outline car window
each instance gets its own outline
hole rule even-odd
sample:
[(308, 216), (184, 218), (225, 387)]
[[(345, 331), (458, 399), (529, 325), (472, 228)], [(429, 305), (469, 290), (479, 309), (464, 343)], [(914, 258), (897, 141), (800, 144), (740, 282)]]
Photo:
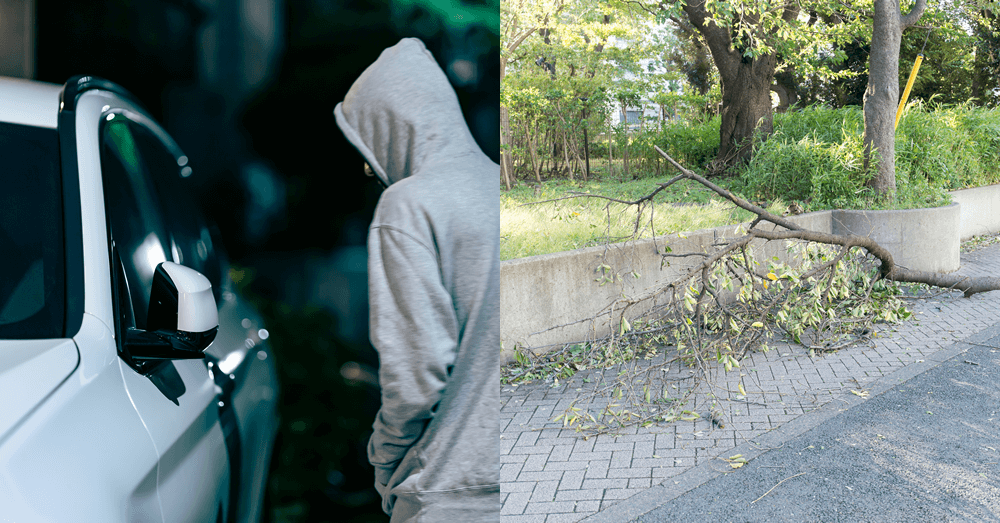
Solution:
[(0, 123), (0, 339), (34, 339), (62, 337), (65, 319), (65, 272), (62, 197), (57, 130), (4, 123)]
[(221, 265), (209, 226), (203, 218), (195, 202), (192, 172), (186, 157), (177, 157), (148, 129), (140, 125), (132, 125), (132, 133), (138, 150), (144, 159), (153, 184), (160, 198), (173, 261), (194, 269), (205, 275), (213, 286), (216, 302), (220, 304), (221, 274)]
[(172, 259), (170, 246), (156, 189), (150, 181), (147, 160), (137, 146), (133, 130), (134, 125), (121, 115), (115, 115), (103, 124), (101, 160), (106, 211), (111, 235), (119, 254), (127, 284), (136, 325), (139, 329), (145, 329), (148, 305), (153, 275), (158, 264)]

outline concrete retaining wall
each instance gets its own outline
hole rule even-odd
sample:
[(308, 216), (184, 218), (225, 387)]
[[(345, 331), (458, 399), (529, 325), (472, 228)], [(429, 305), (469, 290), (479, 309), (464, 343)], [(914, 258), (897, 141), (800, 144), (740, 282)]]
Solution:
[[(739, 236), (734, 225), (686, 233), (683, 238), (676, 234), (629, 243), (590, 248), (505, 261), (501, 265), (501, 335), (504, 361), (511, 361), (515, 344), (541, 352), (551, 347), (604, 335), (608, 332), (611, 316), (609, 306), (621, 297), (639, 298), (684, 274), (700, 262), (700, 257), (668, 258), (666, 264), (661, 254), (669, 244), (672, 254), (708, 252), (716, 241)], [(806, 228), (823, 232), (831, 232), (831, 210), (791, 217), (793, 221)], [(758, 260), (770, 259), (775, 256), (786, 263), (790, 260), (784, 242), (759, 242), (752, 245)], [(657, 303), (651, 301), (630, 309), (629, 319), (638, 316)]]
[(877, 211), (855, 210), (833, 210), (833, 234), (852, 234), (871, 237), (891, 253), (896, 264), (910, 269), (946, 273), (960, 269), (960, 243), (959, 230), (960, 206), (954, 203), (943, 207), (920, 209)]
[[(512, 361), (515, 344), (541, 352), (556, 346), (606, 335), (610, 329), (608, 307), (620, 297), (640, 297), (677, 278), (698, 262), (697, 258), (671, 258), (669, 266), (661, 263), (665, 245), (669, 245), (673, 254), (707, 251), (715, 241), (735, 236), (734, 226), (691, 232), (684, 239), (674, 235), (640, 241), (505, 261), (501, 264), (501, 337), (504, 361)], [(871, 236), (891, 252), (896, 262), (910, 269), (949, 273), (959, 268), (960, 239), (1000, 231), (1000, 185), (952, 192), (953, 198), (958, 204), (938, 208), (896, 211), (823, 211), (790, 218), (805, 228), (821, 232)], [(782, 242), (772, 242), (763, 247), (756, 245), (759, 261), (775, 256), (786, 263), (790, 260)], [(630, 318), (646, 311), (654, 303), (646, 303), (643, 308), (630, 309)]]
[(989, 234), (1000, 232), (1000, 185), (992, 185), (983, 187), (954, 191), (950, 193), (954, 202), (960, 204), (960, 222), (959, 227), (961, 240), (966, 240), (974, 236)]

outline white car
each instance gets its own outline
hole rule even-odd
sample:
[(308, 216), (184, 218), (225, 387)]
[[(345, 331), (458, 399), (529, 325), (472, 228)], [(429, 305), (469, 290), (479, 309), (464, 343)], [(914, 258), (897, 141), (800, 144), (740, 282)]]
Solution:
[(231, 288), (226, 263), (190, 197), (191, 165), (173, 140), (125, 90), (105, 80), (83, 76), (60, 85), (0, 77), (0, 522), (213, 522), (259, 520), (271, 452), (276, 430), (277, 377), (260, 318)]

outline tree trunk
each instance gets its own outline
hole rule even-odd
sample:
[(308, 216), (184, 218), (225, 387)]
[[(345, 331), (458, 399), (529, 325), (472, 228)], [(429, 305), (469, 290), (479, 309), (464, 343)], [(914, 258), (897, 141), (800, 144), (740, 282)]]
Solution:
[(624, 133), (623, 150), (622, 156), (623, 160), (623, 174), (622, 179), (623, 181), (628, 178), (629, 172), (628, 141), (628, 137), (629, 123), (627, 117), (627, 105), (622, 101), (621, 108), (623, 119), (623, 129)]
[(507, 107), (501, 106), (500, 111), (501, 128), (500, 132), (501, 144), (501, 168), (503, 180), (508, 191), (512, 188), (514, 181), (514, 177), (511, 154), (506, 150), (511, 142), (511, 133), (509, 123), (509, 113)]
[(584, 181), (588, 180), (590, 176), (589, 148), (589, 142), (587, 132), (587, 125), (586, 114), (584, 114), (583, 141), (584, 139), (584, 156), (585, 162)]
[(534, 172), (539, 185), (541, 184), (541, 180), (540, 176), (541, 166), (537, 151), (537, 138), (531, 131), (530, 122), (526, 122), (526, 135), (529, 152)]
[[(704, 37), (720, 74), (723, 98), (721, 111), (720, 146), (716, 161), (723, 167), (748, 160), (751, 155), (754, 135), (769, 135), (773, 130), (770, 91), (773, 81), (777, 57), (773, 54), (762, 55), (756, 58), (744, 57), (744, 50), (735, 45), (732, 28), (717, 25), (706, 9), (706, 0), (686, 0), (682, 7), (691, 23)], [(797, 2), (787, 2), (784, 7), (780, 18), (788, 24), (797, 18), (800, 9)], [(759, 15), (749, 12), (741, 22), (762, 31)]]
[[(876, 0), (874, 4), (873, 32), (869, 62), (869, 81), (864, 97), (864, 167), (867, 172), (875, 171), (866, 184), (875, 190), (878, 195), (893, 198), (896, 188), (894, 162), (895, 114), (899, 98), (898, 71), (898, 61), (902, 31), (918, 20), (926, 5), (926, 0), (918, 0), (907, 16), (901, 16), (898, 0)], [(873, 166), (873, 160), (878, 162)]]
[(563, 147), (563, 151), (565, 163), (567, 167), (569, 179), (574, 180), (573, 167), (570, 162), (569, 149), (567, 144), (566, 133), (564, 132), (562, 137)]
[(748, 161), (751, 157), (755, 132), (766, 137), (773, 132), (773, 117), (771, 107), (770, 89), (773, 79), (776, 60), (773, 55), (764, 55), (756, 59), (748, 59), (738, 58), (726, 68), (728, 74), (722, 75), (722, 103), (720, 133), (720, 148), (715, 160), (723, 166)]
[(798, 87), (795, 78), (795, 67), (789, 66), (783, 71), (774, 75), (775, 82), (771, 89), (779, 96), (779, 103), (775, 110), (782, 113), (787, 111), (799, 101), (797, 90)]
[(612, 148), (613, 136), (612, 129), (612, 125), (609, 121), (608, 146), (608, 173), (609, 177), (613, 175), (613, 165)]

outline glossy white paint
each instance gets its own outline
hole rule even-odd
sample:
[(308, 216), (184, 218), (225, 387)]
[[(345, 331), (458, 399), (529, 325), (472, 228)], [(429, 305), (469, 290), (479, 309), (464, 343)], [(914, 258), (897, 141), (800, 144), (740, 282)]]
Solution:
[[(225, 443), (219, 422), (215, 387), (202, 360), (179, 360), (166, 363), (166, 368), (154, 373), (149, 377), (140, 375), (123, 362), (119, 363), (132, 402), (146, 426), (160, 459), (158, 482), (165, 521), (213, 521), (218, 507), (227, 505), (228, 489), (228, 464)], [(156, 378), (173, 373), (182, 380), (185, 389), (175, 405), (154, 383)]]
[(84, 309), (110, 327), (114, 325), (110, 278), (109, 245), (101, 171), (98, 122), (107, 111), (104, 107), (114, 110), (121, 105), (119, 99), (104, 91), (89, 91), (80, 96), (77, 102), (75, 119), (77, 128), (76, 136), (78, 169), (80, 177), (80, 185), (83, 234), (85, 297)]
[[(117, 364), (94, 369), (88, 380), (83, 379), (80, 372), (74, 373), (26, 418), (0, 440), (0, 519), (19, 523), (102, 522), (112, 523), (134, 521), (162, 522), (156, 489), (157, 453), (123, 386), (121, 374)], [(88, 352), (117, 352), (110, 333), (103, 323), (87, 314), (75, 341), (89, 347)]]
[[(164, 376), (141, 376), (119, 358), (113, 332), (114, 323), (110, 277), (109, 247), (101, 171), (98, 122), (109, 114), (121, 114), (150, 127), (178, 156), (181, 151), (164, 131), (130, 103), (104, 91), (90, 91), (79, 97), (75, 116), (84, 248), (85, 316), (80, 330), (72, 340), (45, 340), (37, 342), (0, 342), (0, 437), (0, 521), (32, 522), (215, 521), (219, 506), (227, 507), (229, 491), (229, 459), (219, 418), (217, 388), (202, 360), (183, 360), (170, 363), (184, 390), (173, 402), (154, 381)], [(277, 382), (272, 358), (258, 358), (261, 325), (257, 314), (232, 294), (229, 282), (223, 282), (224, 298), (218, 309), (219, 334), (206, 352), (220, 359), (229, 356), (237, 386), (233, 403), (241, 436), (241, 492), (237, 520), (257, 521), (272, 444), (277, 428), (276, 408)], [(59, 86), (0, 79), (0, 121), (56, 127)], [(241, 318), (253, 318), (251, 329), (240, 326)]]
[(38, 82), (14, 78), (0, 77), (0, 93), (4, 93), (0, 105), (0, 121), (56, 129), (57, 123), (60, 85)]
[(205, 332), (218, 327), (218, 313), (210, 282), (205, 276), (194, 270), (176, 263), (167, 261), (161, 265), (170, 277), (178, 292), (177, 328), (181, 331), (196, 333)]
[(75, 344), (70, 340), (0, 340), (0, 384), (0, 442), (4, 438), (5, 434), (12, 429), (69, 376), (77, 366), (79, 357)]

